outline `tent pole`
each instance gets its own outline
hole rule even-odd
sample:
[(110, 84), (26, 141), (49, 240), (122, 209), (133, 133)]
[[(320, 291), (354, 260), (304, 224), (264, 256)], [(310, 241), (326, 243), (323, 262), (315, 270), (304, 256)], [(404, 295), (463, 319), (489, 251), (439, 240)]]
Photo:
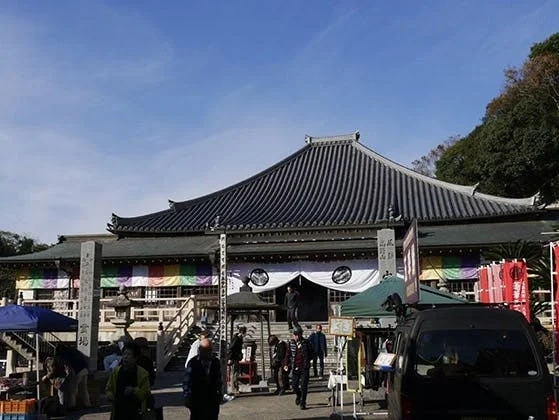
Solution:
[(37, 383), (36, 385), (37, 397), (38, 419), (41, 413), (41, 406), (40, 385), (40, 378), (39, 357), (39, 335), (37, 331), (35, 334), (36, 356), (36, 378)]

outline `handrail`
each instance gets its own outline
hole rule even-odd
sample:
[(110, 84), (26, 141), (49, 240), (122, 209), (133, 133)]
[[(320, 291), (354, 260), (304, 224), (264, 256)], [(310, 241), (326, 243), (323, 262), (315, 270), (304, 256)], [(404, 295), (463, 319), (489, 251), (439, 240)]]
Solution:
[(182, 313), (182, 312), (185, 308), (191, 301), (191, 300), (195, 300), (197, 298), (193, 295), (192, 294), (188, 300), (185, 300), (175, 315), (167, 324), (162, 330), (167, 331), (176, 320)]
[[(154, 323), (167, 322), (171, 318), (171, 324), (177, 320), (177, 314), (181, 312), (186, 303), (190, 301), (193, 297), (183, 297), (179, 298), (159, 298), (149, 299), (151, 298), (133, 299), (141, 303), (147, 304), (131, 308), (131, 318), (135, 320), (137, 326), (143, 323)], [(79, 301), (74, 299), (62, 299), (57, 301), (51, 300), (28, 300), (24, 301), (24, 305), (33, 305), (46, 307), (64, 315), (77, 319), (79, 310)], [(100, 321), (101, 325), (109, 325), (111, 320), (115, 315), (114, 308), (104, 306), (112, 299), (101, 299), (101, 307), (99, 311)], [(72, 302), (72, 306), (67, 304)]]
[[(189, 300), (184, 302), (179, 309), (176, 314), (163, 328), (162, 333), (165, 338), (163, 344), (161, 357), (158, 357), (162, 365), (157, 367), (160, 369), (164, 369), (180, 346), (184, 337), (188, 332), (189, 328), (194, 324), (195, 320), (196, 304), (196, 299), (194, 295)], [(179, 325), (176, 326), (177, 320)]]
[[(25, 346), (25, 347), (30, 353), (35, 354), (36, 351), (34, 337), (30, 337), (28, 333), (12, 332), (8, 334), (21, 344), (22, 342)], [(39, 353), (45, 355), (54, 356), (55, 352), (56, 346), (45, 337), (51, 333), (38, 333), (39, 339)], [(53, 334), (51, 334), (56, 340), (61, 341)]]

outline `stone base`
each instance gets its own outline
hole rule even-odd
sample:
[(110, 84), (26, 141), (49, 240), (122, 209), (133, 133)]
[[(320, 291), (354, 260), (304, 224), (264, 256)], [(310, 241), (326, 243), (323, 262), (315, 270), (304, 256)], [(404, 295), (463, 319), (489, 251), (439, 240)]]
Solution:
[(239, 392), (244, 393), (253, 393), (270, 392), (270, 389), (267, 381), (260, 381), (259, 384), (250, 385), (246, 385), (240, 384), (239, 387)]

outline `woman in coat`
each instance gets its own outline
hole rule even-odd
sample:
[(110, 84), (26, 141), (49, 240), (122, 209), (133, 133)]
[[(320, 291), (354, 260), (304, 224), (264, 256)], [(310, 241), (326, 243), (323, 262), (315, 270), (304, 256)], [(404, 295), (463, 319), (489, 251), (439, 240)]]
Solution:
[(148, 372), (137, 364), (140, 353), (139, 347), (133, 343), (128, 343), (123, 348), (121, 366), (114, 369), (111, 373), (106, 388), (106, 397), (112, 404), (111, 420), (140, 420), (142, 415), (147, 410), (147, 405), (150, 395), (150, 384)]

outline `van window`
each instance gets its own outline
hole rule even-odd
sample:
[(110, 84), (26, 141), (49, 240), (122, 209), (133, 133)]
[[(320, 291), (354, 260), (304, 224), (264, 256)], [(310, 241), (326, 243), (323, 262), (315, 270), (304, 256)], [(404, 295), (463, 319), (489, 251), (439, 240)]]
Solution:
[(469, 329), (465, 330), (443, 330), (425, 331), (418, 337), (414, 356), (415, 370), (421, 376), (435, 377), (440, 376), (474, 376), (497, 377), (530, 377), (538, 375), (537, 363), (532, 349), (524, 332), (520, 330), (496, 330)]

